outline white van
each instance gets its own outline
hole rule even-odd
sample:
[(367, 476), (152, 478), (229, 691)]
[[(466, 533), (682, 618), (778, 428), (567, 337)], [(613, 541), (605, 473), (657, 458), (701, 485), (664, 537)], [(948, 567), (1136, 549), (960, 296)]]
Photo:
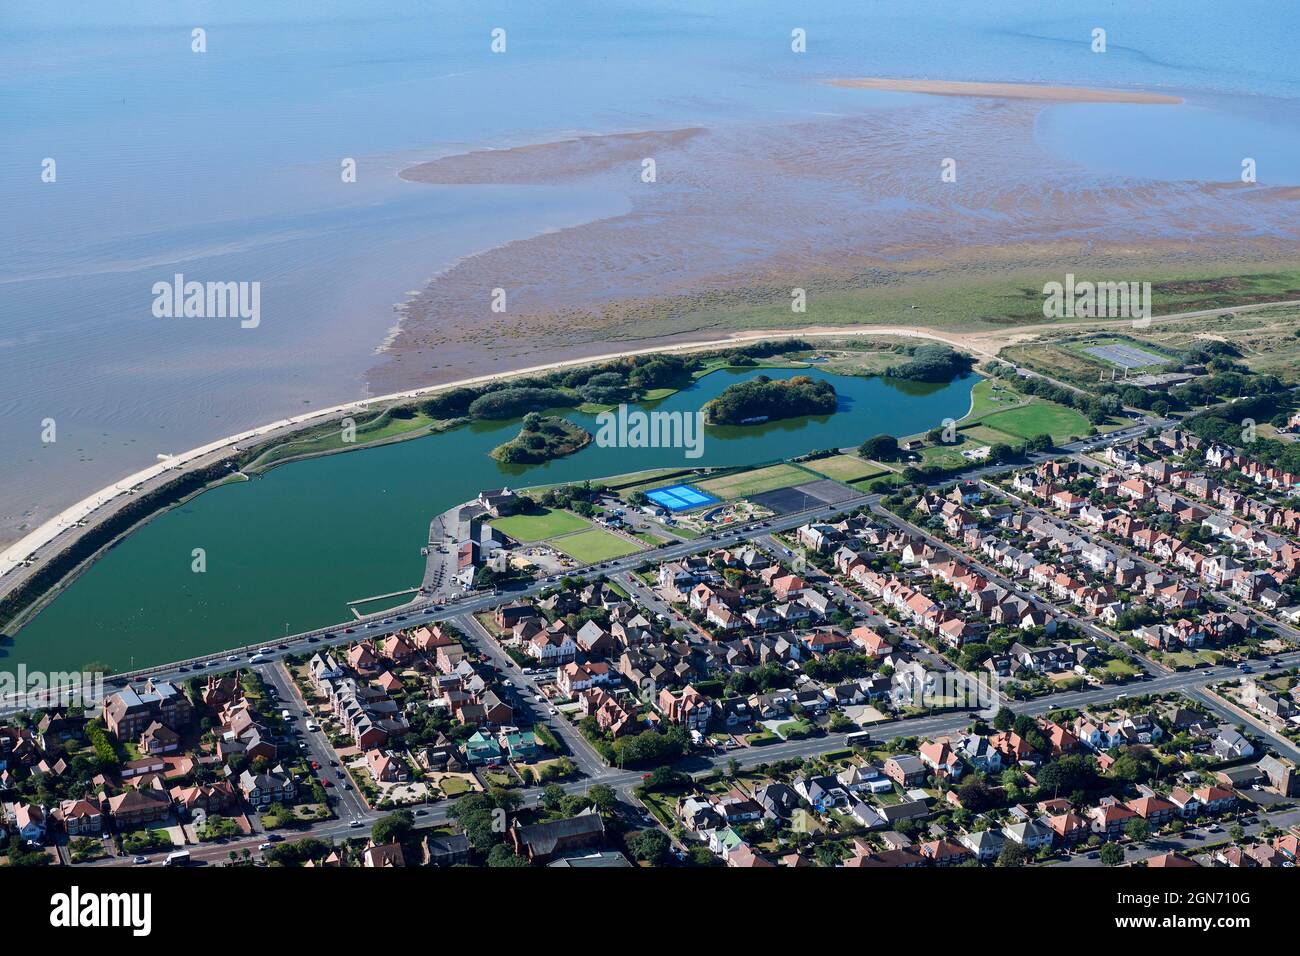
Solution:
[(184, 850), (171, 853), (165, 858), (164, 866), (174, 866), (187, 864), (190, 860), (190, 855), (189, 851)]

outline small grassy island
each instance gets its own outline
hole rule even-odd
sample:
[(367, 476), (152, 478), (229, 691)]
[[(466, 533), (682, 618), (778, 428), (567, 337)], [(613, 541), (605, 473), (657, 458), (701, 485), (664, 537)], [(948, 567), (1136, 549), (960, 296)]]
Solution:
[(828, 381), (813, 379), (807, 376), (796, 376), (787, 380), (774, 380), (765, 375), (760, 375), (751, 380), (731, 385), (705, 407), (708, 423), (722, 425), (741, 425), (808, 415), (832, 414), (838, 405), (835, 387)]
[(591, 434), (584, 428), (560, 416), (544, 416), (534, 412), (525, 416), (519, 434), (511, 441), (498, 446), (491, 452), (492, 457), (504, 464), (534, 464), (570, 455), (584, 447), (592, 440)]

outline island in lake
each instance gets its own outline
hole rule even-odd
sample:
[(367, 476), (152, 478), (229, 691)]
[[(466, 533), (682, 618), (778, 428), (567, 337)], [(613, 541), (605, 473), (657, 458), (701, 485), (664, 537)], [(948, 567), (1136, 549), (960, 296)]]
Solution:
[(726, 425), (740, 425), (808, 415), (832, 414), (837, 408), (837, 395), (834, 387), (829, 381), (817, 380), (807, 376), (798, 376), (785, 380), (774, 380), (765, 375), (760, 375), (751, 380), (731, 385), (704, 407), (709, 424)]
[(560, 416), (543, 416), (533, 411), (524, 417), (519, 434), (511, 441), (498, 446), (491, 452), (491, 456), (502, 463), (511, 464), (535, 464), (571, 455), (590, 443), (592, 436), (586, 429)]

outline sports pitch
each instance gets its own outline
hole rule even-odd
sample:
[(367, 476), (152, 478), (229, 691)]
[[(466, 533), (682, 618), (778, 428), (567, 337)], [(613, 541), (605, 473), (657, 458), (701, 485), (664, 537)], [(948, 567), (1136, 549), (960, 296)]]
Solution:
[(646, 492), (647, 497), (658, 505), (674, 512), (687, 510), (718, 502), (717, 498), (686, 484), (677, 484)]
[(1166, 364), (1170, 358), (1121, 343), (1112, 344), (1100, 345), (1083, 349), (1085, 353), (1120, 368), (1132, 370), (1147, 368)]
[(641, 550), (639, 545), (619, 536), (597, 528), (591, 528), (587, 530), (560, 537), (549, 542), (550, 546), (556, 548), (586, 565), (625, 556)]
[(520, 543), (531, 543), (559, 535), (581, 530), (590, 526), (590, 522), (570, 512), (559, 509), (543, 508), (535, 512), (518, 514), (490, 521), (491, 526)]

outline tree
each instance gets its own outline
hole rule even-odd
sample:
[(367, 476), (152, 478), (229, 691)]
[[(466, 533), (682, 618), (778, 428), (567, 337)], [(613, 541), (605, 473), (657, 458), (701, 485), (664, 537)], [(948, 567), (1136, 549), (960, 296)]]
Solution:
[(517, 855), (510, 846), (504, 843), (499, 843), (490, 850), (487, 857), (487, 866), (492, 867), (526, 867), (531, 865), (527, 858)]
[(1123, 849), (1119, 846), (1113, 843), (1106, 843), (1099, 852), (1100, 862), (1106, 866), (1116, 866), (1120, 864), (1124, 861), (1125, 855)]
[(648, 778), (643, 785), (643, 789), (647, 791), (660, 791), (676, 789), (684, 786), (690, 779), (688, 775), (666, 766), (660, 766), (651, 771)]
[(610, 816), (616, 811), (618, 804), (618, 797), (612, 788), (604, 784), (598, 784), (588, 788), (587, 797), (596, 808), (602, 816)]
[(497, 807), (509, 814), (517, 810), (522, 805), (522, 798), (519, 794), (501, 787), (491, 787), (488, 792), (494, 803)]
[(1019, 867), (1024, 865), (1025, 859), (1025, 850), (1022, 845), (1007, 839), (995, 865), (999, 867)]
[(669, 839), (662, 831), (655, 829), (641, 830), (627, 839), (628, 848), (636, 859), (646, 862), (654, 866), (662, 865), (669, 857), (671, 843)]
[(1077, 790), (1089, 790), (1096, 784), (1096, 774), (1095, 767), (1090, 758), (1080, 755), (1065, 755), (1045, 765), (1038, 774), (1039, 793), (1072, 793)]
[(881, 461), (888, 461), (896, 459), (899, 455), (899, 448), (897, 440), (893, 435), (880, 434), (863, 442), (858, 451), (859, 457)]
[(1151, 836), (1151, 827), (1147, 820), (1137, 817), (1130, 819), (1125, 826), (1125, 831), (1129, 838), (1138, 843), (1146, 841)]
[(971, 812), (978, 813), (988, 809), (993, 803), (992, 795), (985, 781), (980, 776), (973, 776), (959, 787), (958, 794), (962, 806)]
[(564, 788), (557, 784), (550, 784), (543, 789), (542, 798), (543, 805), (547, 810), (554, 811), (560, 807), (562, 801), (566, 794)]
[(992, 723), (993, 727), (999, 731), (1006, 732), (1012, 728), (1016, 719), (1015, 713), (1008, 707), (1003, 704), (998, 710), (993, 718)]
[(407, 810), (399, 810), (376, 821), (372, 827), (372, 839), (375, 844), (379, 845), (391, 843), (404, 843), (409, 836), (413, 828), (414, 820), (412, 813)]

